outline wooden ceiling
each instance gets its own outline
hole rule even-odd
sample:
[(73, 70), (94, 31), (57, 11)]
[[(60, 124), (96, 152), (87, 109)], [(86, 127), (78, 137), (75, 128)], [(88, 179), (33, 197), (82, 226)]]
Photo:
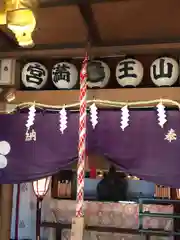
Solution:
[(37, 14), (37, 27), (33, 36), (36, 46), (32, 49), (20, 49), (15, 42), (13, 35), (7, 30), (5, 26), (1, 26), (0, 43), (0, 57), (83, 57), (88, 40), (91, 44), (91, 54), (94, 56), (101, 56), (125, 54), (169, 53), (175, 51), (180, 52), (180, 0), (93, 0), (41, 0), (40, 8)]

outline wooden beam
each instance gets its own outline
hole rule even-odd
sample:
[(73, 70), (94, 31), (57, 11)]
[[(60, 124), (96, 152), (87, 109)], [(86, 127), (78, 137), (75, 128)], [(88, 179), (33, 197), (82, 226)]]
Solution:
[(58, 7), (63, 6), (67, 6), (80, 4), (85, 2), (89, 2), (89, 4), (103, 3), (110, 2), (115, 2), (126, 1), (130, 1), (128, 0), (93, 0), (89, 1), (81, 0), (64, 0), (58, 1), (58, 0), (56, 1), (47, 1), (40, 3), (40, 7), (43, 8)]
[[(147, 101), (151, 100), (164, 98), (174, 100), (180, 102), (180, 87), (170, 88), (172, 87), (162, 88), (158, 88), (146, 88), (118, 89), (104, 89), (88, 90), (88, 100), (99, 99), (103, 100), (116, 101), (121, 101), (125, 102), (129, 101)], [(77, 103), (79, 100), (79, 90), (55, 90), (53, 91), (17, 91), (15, 100), (10, 103), (15, 104), (19, 104), (25, 102), (34, 102), (51, 105), (59, 105)]]
[[(108, 46), (94, 47), (92, 46), (91, 50), (91, 54), (95, 57), (100, 57), (117, 56), (121, 55), (150, 54), (174, 54), (172, 53), (179, 54), (180, 52), (180, 41), (179, 43), (175, 43), (170, 43), (147, 44), (120, 45), (120, 46), (114, 45), (116, 46)], [(68, 46), (66, 47), (62, 45), (56, 46), (58, 45), (54, 45), (54, 48), (48, 47), (48, 45), (41, 48), (36, 47), (31, 49), (18, 49), (6, 51), (7, 50), (1, 50), (0, 53), (0, 58), (14, 58), (19, 59), (24, 58), (28, 59), (29, 58), (39, 58), (43, 59), (48, 58), (83, 58), (85, 53), (85, 43), (77, 44), (77, 46), (75, 47)]]
[(98, 29), (97, 24), (95, 20), (91, 5), (88, 1), (84, 1), (80, 3), (79, 2), (78, 7), (80, 12), (83, 18), (86, 25), (88, 34), (87, 39), (92, 44), (96, 45), (102, 43), (102, 40)]
[[(85, 228), (86, 231), (104, 232), (115, 233), (127, 234), (134, 235), (139, 235), (138, 239), (139, 238), (140, 239), (142, 235), (142, 233), (139, 229), (132, 229), (115, 227), (99, 226), (90, 226), (86, 225)], [(51, 222), (42, 222), (41, 225), (41, 227), (50, 228), (55, 228), (61, 233), (63, 232), (60, 232), (64, 229), (71, 229), (71, 223), (67, 223)], [(159, 229), (154, 229), (154, 233), (153, 231), (148, 233), (148, 231), (143, 233), (144, 236), (171, 236), (171, 232), (167, 231), (162, 231), (158, 232)], [(61, 236), (62, 234), (57, 234)], [(57, 237), (57, 239), (61, 239), (59, 238)]]
[(12, 48), (18, 45), (17, 44), (10, 36), (9, 38), (9, 35), (5, 33), (1, 28), (0, 30), (0, 47), (7, 48)]

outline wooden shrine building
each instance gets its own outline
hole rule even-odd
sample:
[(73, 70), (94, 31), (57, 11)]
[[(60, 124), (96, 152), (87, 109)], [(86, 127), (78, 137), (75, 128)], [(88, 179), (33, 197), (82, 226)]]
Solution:
[[(55, 63), (60, 60), (70, 60), (79, 69), (87, 49), (90, 59), (96, 59), (105, 60), (109, 66), (112, 72), (115, 72), (115, 65), (121, 60), (127, 57), (132, 57), (142, 62), (144, 67), (144, 76), (142, 84), (136, 88), (124, 88), (117, 86), (115, 77), (112, 73), (110, 87), (99, 89), (88, 89), (88, 100), (96, 99), (127, 102), (136, 101), (145, 101), (164, 98), (180, 102), (180, 83), (179, 79), (173, 87), (157, 87), (152, 84), (150, 77), (149, 70), (152, 62), (156, 59), (162, 56), (173, 57), (179, 64), (180, 50), (180, 0), (68, 0), (40, 0), (40, 5), (37, 12), (37, 25), (33, 35), (33, 39), (35, 44), (34, 48), (23, 48), (19, 47), (13, 34), (8, 29), (6, 25), (0, 25), (0, 111), (8, 111), (10, 104), (19, 104), (25, 102), (36, 102), (51, 105), (55, 105), (72, 104), (78, 102), (79, 96), (79, 91), (78, 87), (69, 91), (63, 90), (59, 91), (50, 86), (42, 90), (34, 90), (28, 91), (21, 87), (21, 75), (22, 67), (27, 63), (31, 61), (37, 61), (45, 65), (49, 71)], [(13, 186), (8, 185), (1, 185), (0, 198), (0, 239), (5, 240), (10, 240), (10, 224), (12, 204), (12, 198)], [(2, 59), (10, 59), (15, 61), (14, 80), (4, 83), (1, 65)], [(176, 189), (170, 189), (170, 194), (168, 193), (172, 199), (177, 199)], [(102, 168), (109, 165), (99, 160), (97, 168)], [(176, 210), (180, 212), (179, 206), (175, 205)], [(9, 100), (8, 95), (14, 95)], [(179, 229), (179, 222), (175, 223)]]

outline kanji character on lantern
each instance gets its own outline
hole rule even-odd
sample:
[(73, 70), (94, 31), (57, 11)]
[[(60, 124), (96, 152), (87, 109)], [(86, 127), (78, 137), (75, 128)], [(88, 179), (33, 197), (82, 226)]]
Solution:
[(120, 85), (124, 87), (127, 86), (134, 86), (134, 87), (138, 86), (141, 82), (143, 78), (143, 74), (144, 72), (142, 64), (138, 61), (139, 60), (129, 58), (124, 60), (123, 60), (119, 62), (116, 68), (116, 77), (117, 81)]
[(179, 67), (177, 61), (172, 58), (167, 57), (163, 57), (155, 60), (152, 64), (150, 68), (150, 75), (153, 83), (158, 86), (171, 86), (177, 81), (179, 74)]
[(27, 63), (24, 67), (22, 71), (22, 83), (23, 83), (25, 87), (30, 88), (36, 89), (40, 89), (46, 84), (48, 77), (48, 72), (44, 65), (41, 64), (36, 62), (30, 62), (32, 63)]
[(52, 80), (55, 86), (59, 89), (69, 89), (73, 88), (76, 84), (78, 80), (78, 72), (76, 68), (73, 64), (67, 62), (63, 62), (55, 64), (52, 70)]
[(94, 60), (90, 62), (89, 61), (87, 69), (88, 77), (87, 83), (88, 87), (93, 88), (95, 87), (102, 88), (106, 86), (107, 86), (108, 83), (110, 78), (110, 69), (107, 64), (101, 61)]
[(69, 82), (70, 82), (70, 70), (69, 72), (70, 67), (64, 64), (63, 63), (61, 67), (61, 65), (56, 65), (55, 69), (54, 67), (54, 73), (53, 71), (54, 75), (54, 82), (56, 83), (61, 80), (63, 80)]

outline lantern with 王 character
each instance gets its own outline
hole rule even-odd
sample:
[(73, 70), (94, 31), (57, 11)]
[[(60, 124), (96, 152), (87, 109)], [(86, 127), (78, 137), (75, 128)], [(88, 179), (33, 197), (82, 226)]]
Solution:
[(4, 4), (1, 6), (0, 20), (0, 24), (7, 24), (7, 26), (15, 35), (18, 42), (20, 46), (25, 47), (34, 45), (32, 38), (32, 34), (35, 29), (36, 25), (36, 19), (35, 15), (39, 2), (39, 0), (4, 0)]
[(37, 198), (37, 202), (36, 217), (36, 240), (39, 240), (40, 238), (40, 231), (41, 215), (41, 209), (42, 201), (44, 197), (48, 191), (51, 179), (51, 177), (47, 177), (47, 178), (40, 179), (36, 181), (33, 182), (33, 189), (35, 194)]

